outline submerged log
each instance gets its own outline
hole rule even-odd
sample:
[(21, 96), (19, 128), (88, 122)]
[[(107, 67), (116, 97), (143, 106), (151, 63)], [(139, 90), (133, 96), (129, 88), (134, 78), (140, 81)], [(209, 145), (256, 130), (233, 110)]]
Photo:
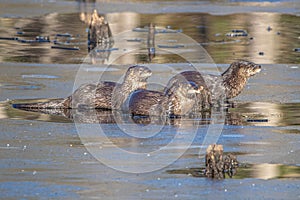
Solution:
[(206, 151), (206, 155), (205, 160), (206, 158), (206, 163), (205, 176), (211, 178), (220, 179), (224, 179), (226, 173), (231, 178), (236, 172), (236, 170), (238, 166), (238, 162), (235, 156), (231, 154), (225, 155), (223, 153), (223, 146), (214, 144), (213, 145), (209, 145)]

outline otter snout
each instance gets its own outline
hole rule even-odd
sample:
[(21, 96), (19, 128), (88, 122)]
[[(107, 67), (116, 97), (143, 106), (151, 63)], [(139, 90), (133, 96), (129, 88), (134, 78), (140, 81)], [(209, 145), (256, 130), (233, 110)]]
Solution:
[(188, 90), (188, 94), (197, 94), (201, 93), (204, 88), (203, 86), (198, 86), (200, 87), (196, 86), (191, 85), (193, 86)]
[(261, 68), (261, 65), (257, 65), (256, 67), (258, 71), (259, 70), (260, 72)]
[(145, 71), (145, 76), (149, 76), (149, 78), (152, 74), (152, 71), (148, 68), (146, 68)]
[(255, 65), (254, 70), (253, 68), (253, 73), (250, 74), (253, 75), (254, 75), (260, 72), (261, 70), (261, 65)]

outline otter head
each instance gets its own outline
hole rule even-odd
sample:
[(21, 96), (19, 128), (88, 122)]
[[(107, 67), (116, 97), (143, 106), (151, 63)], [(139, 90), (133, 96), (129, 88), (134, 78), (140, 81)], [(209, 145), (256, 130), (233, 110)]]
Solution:
[(191, 81), (189, 81), (187, 82), (188, 86), (188, 90), (187, 93), (190, 94), (198, 94), (202, 92), (204, 88), (204, 86), (199, 86), (195, 83)]
[(231, 64), (230, 68), (233, 68), (233, 70), (236, 70), (237, 75), (246, 77), (248, 78), (260, 72), (261, 70), (261, 66), (252, 62), (246, 61), (238, 61)]
[(168, 91), (169, 111), (175, 115), (185, 115), (191, 111), (197, 100), (196, 95), (196, 94), (201, 93), (202, 89), (203, 91), (203, 86), (199, 86), (199, 88), (195, 83), (191, 82), (185, 81), (183, 82), (177, 82), (172, 85)]
[(139, 66), (137, 65), (135, 66), (129, 67), (126, 73), (124, 80), (124, 85), (125, 83), (128, 87), (130, 85), (132, 89), (132, 90), (141, 89), (146, 89), (147, 79), (152, 75), (152, 71), (147, 67), (143, 66)]
[(256, 64), (252, 62), (246, 61), (239, 61), (238, 64), (240, 70), (239, 71), (244, 74), (248, 77), (252, 76), (260, 72), (261, 70), (261, 65)]
[(123, 104), (131, 93), (136, 90), (141, 89), (146, 89), (147, 81), (147, 80), (152, 74), (151, 70), (148, 68), (144, 66), (139, 66), (135, 66), (129, 67), (125, 75), (123, 83), (116, 87), (113, 92), (112, 97), (112, 108), (115, 109), (120, 109)]
[(260, 72), (261, 70), (261, 66), (252, 62), (246, 61), (236, 61), (238, 62), (233, 62), (227, 70), (222, 74), (223, 80), (223, 84), (225, 88), (226, 98), (232, 98), (237, 96), (242, 90), (247, 83), (248, 79), (252, 76)]
[(193, 98), (193, 95), (200, 93), (203, 89), (203, 86), (199, 86), (193, 82), (189, 81), (185, 81), (183, 82), (177, 82), (172, 85), (169, 89), (168, 94), (171, 95), (175, 95), (176, 97), (183, 98)]

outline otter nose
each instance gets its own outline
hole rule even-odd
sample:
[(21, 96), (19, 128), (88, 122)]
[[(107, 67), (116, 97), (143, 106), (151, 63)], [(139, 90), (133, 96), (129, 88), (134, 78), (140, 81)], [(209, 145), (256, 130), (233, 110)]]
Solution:
[(258, 68), (261, 69), (261, 65), (258, 65)]

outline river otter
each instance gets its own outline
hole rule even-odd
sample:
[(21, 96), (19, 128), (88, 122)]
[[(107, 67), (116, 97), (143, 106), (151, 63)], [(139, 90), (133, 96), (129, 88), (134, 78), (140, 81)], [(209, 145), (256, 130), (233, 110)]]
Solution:
[[(207, 95), (203, 99), (199, 99), (199, 103), (204, 102), (204, 106), (210, 102), (211, 97), (211, 103), (215, 103), (219, 101), (224, 98), (225, 99), (230, 99), (235, 97), (240, 94), (243, 89), (247, 83), (248, 79), (252, 76), (256, 74), (261, 71), (261, 66), (252, 62), (246, 61), (237, 61), (233, 62), (225, 72), (223, 72), (221, 76), (206, 74), (201, 74), (196, 71), (188, 71), (182, 72), (171, 79), (170, 81), (174, 82), (178, 77), (183, 77), (188, 81), (193, 82), (199, 86), (203, 86), (205, 91), (201, 93)], [(196, 97), (201, 98), (199, 95)]]
[(188, 114), (196, 102), (197, 98), (194, 96), (196, 93), (200, 93), (203, 88), (202, 86), (198, 87), (192, 83), (181, 81), (183, 82), (177, 82), (163, 92), (148, 90), (143, 90), (145, 89), (135, 91), (130, 97), (129, 104), (129, 112), (133, 115), (144, 115), (142, 116), (156, 115), (179, 116)]
[[(195, 112), (203, 110), (210, 108), (211, 104), (211, 93), (208, 88), (200, 72), (196, 71), (185, 71), (178, 74), (176, 75), (169, 80), (168, 85), (173, 85), (177, 82), (187, 81), (191, 83), (195, 84), (199, 86), (202, 86), (203, 88), (201, 92), (196, 94), (198, 100), (197, 103), (194, 108), (195, 108)], [(166, 90), (169, 88), (167, 87), (164, 89)]]
[(151, 75), (152, 73), (150, 69), (146, 67), (142, 66), (133, 66), (129, 67), (126, 73), (122, 84), (114, 82), (104, 81), (97, 84), (86, 84), (81, 86), (70, 96), (65, 99), (55, 99), (48, 102), (41, 103), (23, 104), (14, 104), (13, 106), (16, 108), (24, 109), (28, 110), (33, 109), (47, 109), (86, 108), (109, 109), (120, 109), (122, 105), (126, 100), (130, 93), (138, 89), (146, 89), (147, 80)]

